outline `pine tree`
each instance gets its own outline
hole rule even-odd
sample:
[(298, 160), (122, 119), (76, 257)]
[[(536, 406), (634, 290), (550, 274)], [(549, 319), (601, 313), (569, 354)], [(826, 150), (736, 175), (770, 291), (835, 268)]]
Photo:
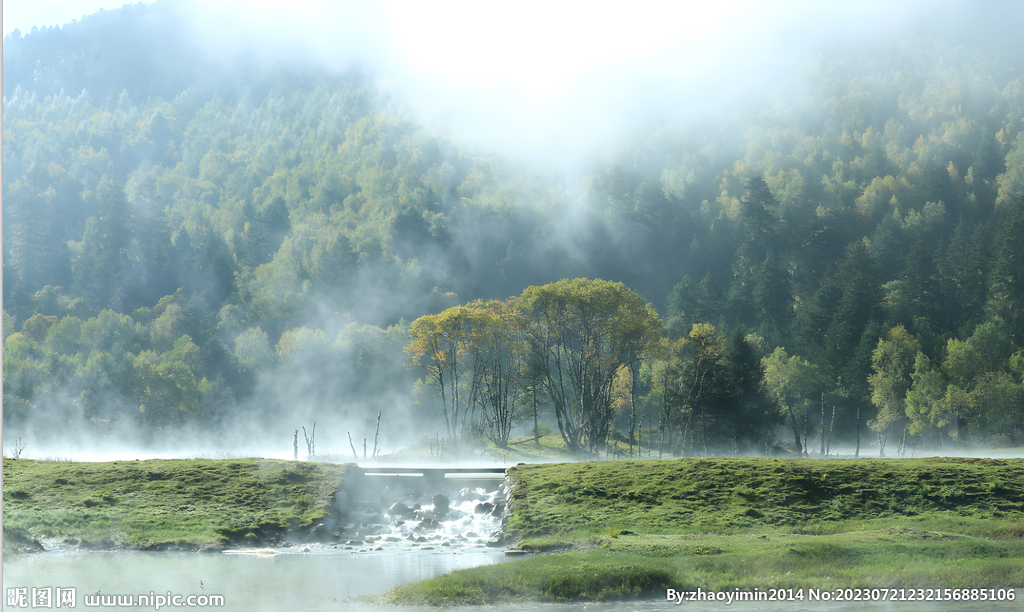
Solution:
[(64, 229), (60, 202), (54, 190), (34, 187), (16, 182), (8, 191), (5, 201), (5, 233), (8, 237), (10, 261), (15, 276), (18, 281), (18, 291), (32, 293), (44, 286), (67, 286), (70, 272), (68, 250), (63, 238)]
[(928, 253), (922, 241), (918, 241), (911, 248), (906, 260), (903, 281), (903, 287), (909, 297), (911, 320), (902, 322), (919, 338), (925, 341), (935, 336), (939, 330), (944, 328), (943, 311), (941, 300), (941, 292), (937, 278), (936, 266), (932, 255)]
[(989, 293), (985, 308), (987, 316), (1003, 321), (1014, 340), (1019, 346), (1024, 340), (1024, 242), (1020, 239), (1024, 234), (1024, 198), (1019, 198), (1001, 211), (994, 245), (995, 257), (989, 281)]
[(792, 299), (789, 277), (776, 258), (774, 250), (769, 249), (758, 275), (754, 288), (753, 296), (757, 317), (760, 324), (759, 331), (773, 346), (784, 345), (788, 337), (792, 316)]
[(724, 418), (732, 432), (737, 445), (743, 445), (749, 450), (763, 450), (761, 442), (765, 440), (772, 426), (776, 424), (770, 403), (764, 392), (764, 369), (760, 360), (747, 340), (742, 326), (738, 325), (733, 330), (726, 343), (723, 359), (726, 373), (722, 380), (724, 387), (723, 398)]
[(100, 209), (98, 214), (88, 220), (82, 240), (82, 250), (74, 266), (74, 293), (84, 297), (96, 308), (111, 308), (121, 311), (122, 295), (122, 281), (129, 265), (128, 248), (131, 242), (131, 210), (120, 181), (105, 175), (101, 180), (99, 189)]
[(733, 268), (733, 281), (729, 290), (729, 305), (734, 319), (751, 322), (756, 319), (755, 287), (759, 280), (768, 251), (768, 244), (770, 239), (773, 222), (770, 211), (775, 210), (778, 206), (764, 179), (759, 176), (748, 181), (748, 193), (741, 201), (741, 212), (744, 228)]

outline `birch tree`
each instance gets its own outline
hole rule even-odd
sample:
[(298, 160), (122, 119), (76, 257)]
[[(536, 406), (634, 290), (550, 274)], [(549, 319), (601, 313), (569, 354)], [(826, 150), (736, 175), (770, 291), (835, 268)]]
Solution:
[[(545, 392), (553, 404), (559, 429), (567, 448), (582, 454), (593, 453), (609, 433), (613, 414), (611, 399), (612, 384), (619, 367), (626, 366), (635, 372), (642, 357), (654, 349), (661, 336), (661, 321), (652, 307), (621, 283), (585, 279), (563, 280), (546, 285), (527, 288), (521, 297), (524, 311), (531, 317), (530, 335), (534, 346), (547, 366), (542, 379)], [(635, 388), (630, 392), (635, 398)]]
[(410, 327), (411, 342), (404, 351), (410, 356), (409, 368), (422, 368), (426, 371), (425, 382), (427, 387), (433, 390), (440, 402), (442, 415), (445, 422), (449, 448), (456, 453), (469, 424), (470, 410), (479, 404), (484, 372), (484, 362), (478, 349), (490, 319), (482, 309), (465, 306), (456, 306), (434, 315), (427, 315), (414, 320)]

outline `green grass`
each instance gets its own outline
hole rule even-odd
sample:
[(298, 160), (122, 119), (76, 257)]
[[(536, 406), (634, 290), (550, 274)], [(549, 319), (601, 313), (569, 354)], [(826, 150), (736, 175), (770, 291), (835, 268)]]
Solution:
[(158, 460), (81, 463), (3, 459), (4, 534), (14, 540), (55, 540), (82, 546), (156, 548), (175, 546), (185, 548), (219, 548), (231, 543), (269, 544), (294, 535), (304, 535), (316, 524), (331, 513), (334, 493), (342, 486), (346, 465), (255, 459), (214, 460), (210, 459)]
[(775, 535), (664, 535), (607, 537), (594, 548), (533, 557), (516, 562), (461, 570), (433, 579), (396, 588), (386, 598), (394, 603), (423, 603), (435, 605), (480, 604), (527, 600), (610, 600), (651, 596), (663, 598), (667, 587), (680, 591), (782, 588), (827, 589), (869, 587), (892, 588), (1002, 588), (1024, 584), (1024, 540), (996, 541), (897, 528), (823, 536), (789, 534)]
[(650, 595), (664, 596), (664, 590), (783, 588), (895, 587), (996, 588), (1024, 585), (1024, 460), (957, 459), (865, 460), (732, 459), (712, 458), (656, 461), (629, 461), (515, 466), (510, 472), (514, 485), (508, 531), (525, 551), (547, 553), (510, 563), (458, 571), (435, 579), (397, 588), (386, 596), (391, 602), (445, 605), (524, 600), (610, 600)]
[(461, 570), (423, 582), (400, 586), (388, 594), (387, 599), (393, 602), (441, 605), (478, 604), (525, 600), (566, 600), (585, 599), (600, 600), (652, 594), (674, 580), (676, 573), (669, 560), (655, 559), (653, 563), (646, 557), (637, 554), (586, 551), (538, 557), (518, 562)]
[(558, 433), (541, 436), (537, 442), (532, 435), (526, 437), (510, 439), (507, 449), (499, 449), (492, 443), (488, 443), (482, 450), (482, 456), (489, 457), (509, 462), (535, 462), (540, 463), (556, 461), (572, 461), (577, 458), (573, 453), (565, 448), (564, 441)]
[[(537, 444), (532, 436), (510, 439), (508, 448), (500, 449), (490, 442), (481, 442), (479, 445), (464, 449), (460, 456), (464, 461), (476, 461), (486, 464), (496, 462), (502, 463), (533, 462), (541, 463), (557, 461), (573, 461), (578, 457), (567, 450), (560, 435), (556, 433), (542, 436)], [(437, 458), (437, 448), (434, 444), (435, 438), (425, 435), (414, 443), (393, 453), (379, 456), (380, 461), (386, 463), (414, 462), (423, 463), (440, 463), (454, 460), (446, 447), (442, 458)]]
[[(437, 457), (437, 446), (435, 437), (424, 435), (412, 444), (395, 452), (379, 457), (380, 461), (387, 463), (408, 462), (441, 462), (457, 460), (476, 461), (487, 463), (497, 462), (506, 464), (523, 462), (530, 463), (572, 462), (579, 459), (578, 454), (566, 449), (564, 441), (558, 432), (544, 434), (536, 441), (532, 435), (510, 439), (506, 449), (499, 448), (492, 442), (480, 440), (460, 450), (459, 457), (453, 457), (446, 446), (442, 458)], [(611, 444), (611, 451), (621, 457), (629, 454), (629, 442), (617, 441)], [(642, 455), (647, 456), (649, 451), (645, 438)], [(634, 445), (633, 452), (636, 453), (640, 450)], [(650, 454), (656, 455), (657, 450), (650, 450)]]
[[(578, 460), (579, 456), (566, 448), (564, 441), (558, 432), (542, 436), (537, 440), (532, 436), (511, 439), (507, 449), (499, 449), (492, 443), (487, 443), (481, 450), (476, 451), (483, 457), (490, 457), (508, 462), (540, 463), (574, 461)], [(628, 442), (619, 440), (611, 443), (605, 450), (611, 453), (617, 453), (618, 457), (628, 456), (630, 448)], [(634, 444), (633, 453), (641, 453), (645, 458), (648, 454), (656, 455), (658, 451), (648, 449), (646, 438), (642, 451)]]
[(509, 533), (521, 539), (554, 534), (588, 535), (604, 527), (623, 528), (643, 533), (744, 533), (765, 530), (804, 533), (834, 533), (883, 527), (893, 520), (926, 530), (944, 530), (990, 537), (1024, 537), (1024, 528), (1019, 527), (1024, 514), (1024, 460), (962, 459), (940, 458), (903, 460), (812, 460), (757, 458), (738, 459), (710, 458), (654, 461), (628, 461), (516, 466), (509, 472), (515, 484)]

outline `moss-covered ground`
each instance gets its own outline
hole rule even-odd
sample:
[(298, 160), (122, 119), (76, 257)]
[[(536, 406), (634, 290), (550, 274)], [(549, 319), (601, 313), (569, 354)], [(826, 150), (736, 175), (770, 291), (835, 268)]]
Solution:
[(514, 487), (508, 533), (518, 539), (520, 549), (540, 554), (516, 562), (455, 572), (429, 581), (400, 587), (388, 595), (392, 601), (440, 604), (476, 603), (523, 599), (610, 599), (649, 595), (665, 596), (665, 590), (726, 589), (877, 587), (999, 588), (1024, 586), (1024, 460), (959, 459), (859, 460), (730, 459), (713, 458), (657, 461), (631, 461), (517, 466), (511, 471)]
[(1024, 460), (946, 458), (914, 459), (808, 460), (764, 458), (707, 458), (654, 461), (593, 462), (550, 465), (521, 465), (509, 471), (516, 484), (512, 502), (511, 534), (520, 538), (557, 534), (586, 534), (610, 527), (649, 533), (738, 533), (765, 529), (815, 533), (830, 533), (871, 528), (872, 521), (896, 521), (925, 529), (950, 530), (997, 538), (1003, 529), (1024, 537)]
[(330, 514), (334, 494), (342, 485), (347, 465), (259, 459), (199, 459), (124, 461), (88, 463), (3, 459), (3, 524), (5, 545), (53, 541), (86, 547), (181, 548), (193, 549), (220, 548), (231, 543), (270, 544), (292, 538), (302, 539), (315, 524)]

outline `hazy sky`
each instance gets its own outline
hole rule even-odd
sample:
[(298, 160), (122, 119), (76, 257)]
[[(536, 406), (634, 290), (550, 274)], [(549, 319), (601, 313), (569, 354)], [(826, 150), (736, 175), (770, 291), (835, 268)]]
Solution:
[[(30, 32), (32, 27), (48, 27), (64, 25), (72, 20), (79, 20), (84, 16), (94, 13), (101, 9), (116, 9), (127, 3), (122, 0), (3, 0), (3, 35), (7, 35), (17, 28), (24, 34)], [(153, 0), (146, 0), (147, 5)]]
[[(161, 0), (175, 3), (194, 20), (203, 40), (216, 53), (225, 53), (242, 44), (264, 54), (312, 58), (343, 69), (355, 63), (375, 74), (383, 89), (394, 93), (428, 123), (448, 125), (454, 135), (505, 151), (559, 164), (573, 162), (640, 123), (661, 120), (695, 120), (749, 94), (771, 96), (798, 90), (800, 71), (816, 53), (934, 35), (976, 13), (980, 3), (947, 1), (907, 2), (868, 0), (841, 3), (799, 0), (767, 2), (731, 1), (615, 2), (491, 2), (295, 0), (259, 3), (252, 0)], [(28, 33), (33, 25), (56, 25), (120, 3), (100, 0), (8, 0), (4, 2), (4, 34), (16, 28)], [(987, 2), (985, 8), (1010, 5)]]

